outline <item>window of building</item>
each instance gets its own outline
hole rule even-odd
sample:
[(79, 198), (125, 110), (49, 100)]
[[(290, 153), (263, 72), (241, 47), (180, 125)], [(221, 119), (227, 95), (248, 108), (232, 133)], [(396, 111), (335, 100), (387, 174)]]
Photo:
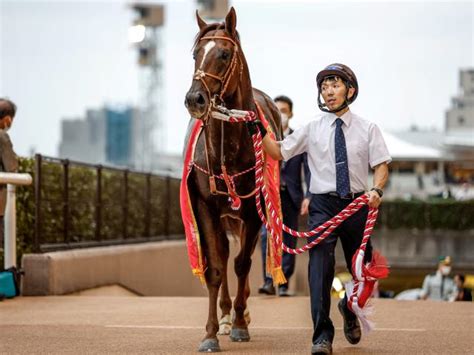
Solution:
[(463, 125), (465, 122), (465, 121), (464, 117), (460, 116), (459, 115), (458, 120), (459, 125)]

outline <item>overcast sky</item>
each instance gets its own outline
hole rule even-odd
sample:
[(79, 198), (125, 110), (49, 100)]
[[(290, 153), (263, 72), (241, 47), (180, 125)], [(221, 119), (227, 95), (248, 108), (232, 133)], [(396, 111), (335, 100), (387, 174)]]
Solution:
[[(405, 129), (414, 124), (424, 128), (443, 129), (445, 111), (449, 108), (451, 98), (459, 93), (459, 69), (474, 67), (474, 1), (423, 2), (401, 1), (397, 2), (371, 1), (269, 1), (230, 0), (237, 10), (237, 25), (250, 70), (253, 85), (273, 96), (286, 93), (295, 102), (293, 126), (299, 126), (317, 115), (315, 76), (328, 63), (341, 62), (350, 66), (359, 78), (360, 92), (352, 110), (388, 131)], [(58, 152), (61, 119), (84, 116), (86, 108), (99, 108), (106, 104), (137, 104), (139, 100), (139, 72), (136, 62), (136, 50), (127, 43), (127, 30), (135, 16), (123, 1), (50, 1), (0, 0), (0, 96), (8, 96), (18, 104), (19, 110), (11, 135), (17, 154), (28, 155), (32, 149), (43, 154), (56, 156)], [(180, 153), (189, 116), (183, 104), (185, 94), (191, 84), (193, 66), (191, 48), (197, 29), (194, 16), (196, 2), (192, 0), (158, 1), (166, 4), (165, 26), (162, 30), (163, 81), (163, 118), (167, 137), (166, 151)]]

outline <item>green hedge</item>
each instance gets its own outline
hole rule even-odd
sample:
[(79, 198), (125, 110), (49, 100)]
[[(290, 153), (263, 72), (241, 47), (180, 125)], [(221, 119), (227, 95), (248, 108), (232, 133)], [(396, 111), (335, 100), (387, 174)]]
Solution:
[(377, 223), (378, 227), (384, 226), (391, 229), (403, 228), (416, 229), (447, 230), (467, 230), (474, 229), (474, 201), (464, 201), (440, 200), (427, 202), (421, 201), (385, 201), (381, 206)]
[[(382, 205), (377, 223), (378, 228), (384, 227), (392, 229), (402, 228), (417, 229), (467, 230), (474, 229), (474, 201), (462, 202), (441, 200), (428, 202), (416, 201), (385, 201)], [(69, 170), (69, 183), (70, 217), (68, 233), (70, 242), (95, 240), (96, 169), (71, 164)], [(168, 180), (163, 177), (152, 175), (151, 180), (151, 212), (150, 233), (152, 237), (168, 234), (183, 234), (183, 227), (181, 222), (179, 202), (179, 180), (175, 179)], [(42, 206), (41, 211), (43, 218), (42, 226), (43, 242), (56, 243), (63, 241), (63, 170), (61, 165), (55, 162), (44, 161), (42, 165)], [(122, 220), (123, 212), (123, 172), (112, 169), (103, 168), (102, 173), (102, 197), (103, 207), (101, 229), (101, 240), (121, 239), (124, 232)], [(17, 187), (17, 234), (18, 256), (34, 250), (35, 205), (34, 185)], [(147, 237), (145, 228), (146, 174), (128, 173), (128, 219), (126, 236), (130, 238)], [(20, 159), (20, 172), (29, 172), (34, 178), (34, 159)], [(169, 201), (166, 192), (166, 185), (169, 181), (171, 187)], [(3, 265), (3, 255), (0, 255), (0, 265)], [(165, 220), (169, 218), (167, 231)]]

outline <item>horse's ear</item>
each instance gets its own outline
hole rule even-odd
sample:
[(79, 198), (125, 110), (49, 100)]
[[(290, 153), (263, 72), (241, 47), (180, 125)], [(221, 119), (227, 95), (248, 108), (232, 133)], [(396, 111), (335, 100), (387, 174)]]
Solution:
[(234, 7), (231, 7), (231, 8), (225, 19), (225, 27), (226, 31), (234, 37), (236, 36), (236, 21), (237, 21), (236, 17), (236, 13)]
[(205, 26), (207, 26), (206, 22), (200, 17), (198, 10), (196, 10), (196, 17), (198, 25), (201, 31)]

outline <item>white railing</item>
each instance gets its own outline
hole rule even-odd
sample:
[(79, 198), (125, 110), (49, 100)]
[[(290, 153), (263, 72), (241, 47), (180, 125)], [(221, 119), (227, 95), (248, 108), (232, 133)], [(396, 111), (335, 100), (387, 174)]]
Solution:
[(22, 173), (12, 173), (0, 172), (0, 184), (7, 184), (7, 199), (4, 220), (4, 265), (5, 269), (16, 265), (16, 185), (30, 185), (33, 179), (30, 174)]

